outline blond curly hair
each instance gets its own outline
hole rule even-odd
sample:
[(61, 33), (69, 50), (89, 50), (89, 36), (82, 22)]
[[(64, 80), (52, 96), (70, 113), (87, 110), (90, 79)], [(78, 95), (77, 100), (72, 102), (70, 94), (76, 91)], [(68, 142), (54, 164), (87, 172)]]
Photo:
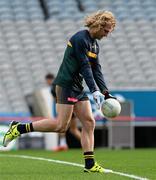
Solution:
[(114, 30), (115, 24), (116, 26), (116, 21), (114, 16), (112, 12), (108, 11), (99, 11), (90, 15), (85, 18), (85, 26), (89, 28), (90, 30), (90, 28), (94, 28), (96, 30), (94, 31), (98, 31), (102, 28), (103, 28), (108, 25), (111, 25)]

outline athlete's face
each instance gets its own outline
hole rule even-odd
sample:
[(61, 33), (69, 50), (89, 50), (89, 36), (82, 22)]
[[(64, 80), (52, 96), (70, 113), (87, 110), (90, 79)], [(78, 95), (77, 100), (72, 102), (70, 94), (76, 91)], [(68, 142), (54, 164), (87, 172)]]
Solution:
[(98, 36), (96, 38), (100, 40), (101, 39), (105, 37), (107, 37), (107, 35), (113, 31), (113, 27), (111, 25), (107, 25), (107, 26), (101, 28), (98, 32), (96, 36)]

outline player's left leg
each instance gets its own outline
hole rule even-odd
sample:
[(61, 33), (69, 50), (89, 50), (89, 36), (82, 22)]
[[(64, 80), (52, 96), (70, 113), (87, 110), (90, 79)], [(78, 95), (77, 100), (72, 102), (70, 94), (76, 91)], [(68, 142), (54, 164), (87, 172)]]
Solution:
[(84, 172), (98, 172), (102, 173), (105, 172), (104, 168), (103, 168), (95, 162), (94, 157), (94, 133), (95, 121), (92, 114), (91, 106), (89, 100), (84, 100), (86, 101), (80, 101), (76, 103), (74, 107), (74, 111), (79, 120), (81, 121), (82, 125), (81, 141), (82, 147), (84, 153), (85, 165)]

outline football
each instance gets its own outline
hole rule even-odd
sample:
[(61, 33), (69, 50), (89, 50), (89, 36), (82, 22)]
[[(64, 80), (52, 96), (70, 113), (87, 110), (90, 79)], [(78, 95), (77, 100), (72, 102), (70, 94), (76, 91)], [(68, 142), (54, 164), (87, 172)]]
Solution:
[(121, 110), (121, 106), (118, 100), (112, 98), (108, 98), (110, 99), (105, 100), (103, 104), (102, 105), (101, 110), (104, 116), (109, 118), (113, 118), (118, 116), (120, 114)]

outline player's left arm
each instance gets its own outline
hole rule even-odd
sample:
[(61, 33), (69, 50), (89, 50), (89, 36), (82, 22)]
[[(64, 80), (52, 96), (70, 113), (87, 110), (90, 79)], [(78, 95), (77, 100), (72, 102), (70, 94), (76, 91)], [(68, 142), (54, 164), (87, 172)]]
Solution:
[(93, 74), (94, 78), (95, 81), (97, 85), (102, 93), (106, 93), (104, 92), (109, 90), (108, 89), (105, 82), (103, 74), (102, 75), (101, 65), (100, 65), (98, 57), (96, 58), (98, 59), (94, 59), (94, 60), (91, 64)]
[(104, 79), (104, 75), (102, 73), (102, 69), (100, 64), (99, 61), (98, 56), (97, 58), (92, 64), (92, 70), (94, 78), (95, 81), (101, 92), (101, 93), (105, 95), (105, 99), (112, 98), (116, 98), (110, 94)]

